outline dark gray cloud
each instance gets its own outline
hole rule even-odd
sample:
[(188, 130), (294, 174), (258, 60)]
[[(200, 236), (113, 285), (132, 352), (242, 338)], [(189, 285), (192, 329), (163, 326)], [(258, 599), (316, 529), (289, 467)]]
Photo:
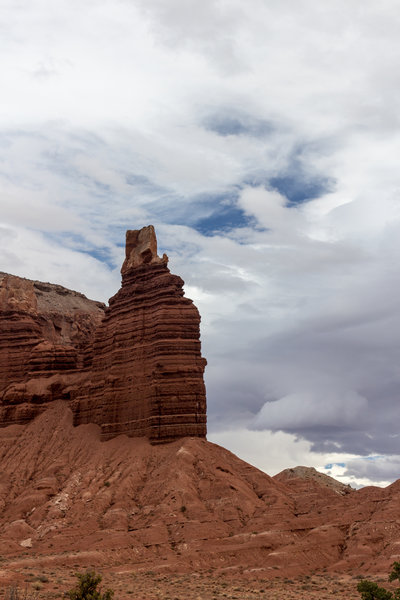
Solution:
[[(251, 427), (285, 431), (305, 438), (312, 442), (312, 450), (322, 452), (339, 448), (343, 452), (360, 454), (381, 453), (396, 453), (398, 449), (398, 391), (400, 384), (398, 366), (399, 354), (397, 336), (400, 324), (397, 307), (399, 287), (386, 289), (373, 280), (373, 273), (363, 297), (355, 284), (335, 293), (332, 298), (322, 298), (321, 293), (326, 291), (323, 285), (314, 299), (308, 298), (312, 306), (301, 305), (296, 316), (302, 323), (284, 324), (289, 330), (284, 333), (269, 335), (268, 304), (266, 314), (261, 314), (260, 307), (235, 323), (219, 324), (219, 334), (226, 340), (230, 327), (236, 327), (236, 339), (228, 342), (234, 375), (233, 380), (236, 389), (238, 376), (237, 356), (246, 358), (240, 370), (241, 392), (247, 386), (247, 407), (256, 415)], [(240, 400), (228, 393), (226, 397), (226, 414), (235, 419), (236, 405), (240, 416)], [(225, 356), (227, 380), (230, 360)], [(300, 288), (296, 286), (297, 300), (301, 302)], [(217, 390), (221, 402), (222, 390)]]
[(354, 459), (347, 462), (346, 466), (345, 475), (351, 478), (358, 479), (368, 479), (372, 482), (390, 482), (398, 479), (400, 474), (400, 455), (389, 455), (387, 456), (372, 456), (368, 458), (360, 459)]

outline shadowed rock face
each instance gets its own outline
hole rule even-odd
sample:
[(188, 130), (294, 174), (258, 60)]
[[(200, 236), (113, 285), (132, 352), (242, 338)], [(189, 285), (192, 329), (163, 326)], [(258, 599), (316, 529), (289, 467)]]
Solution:
[(169, 273), (167, 256), (158, 257), (156, 236), (152, 225), (139, 230), (128, 231), (126, 238), (126, 258), (122, 267), (122, 287), (110, 301), (109, 308), (61, 286), (32, 281), (0, 273), (0, 426), (26, 423), (43, 411), (53, 400), (66, 400), (74, 412), (74, 424), (95, 423), (100, 426), (102, 439), (108, 439), (122, 433), (132, 436), (147, 436), (153, 443), (173, 440), (185, 436), (206, 437), (206, 402), (203, 375), (206, 361), (201, 357), (199, 335), (200, 316), (192, 301), (184, 297), (182, 279)]
[(44, 410), (50, 402), (61, 399), (69, 400), (87, 374), (92, 358), (91, 354), (94, 331), (104, 315), (104, 304), (86, 299), (84, 295), (67, 289), (58, 285), (29, 280), (6, 274), (0, 272), (0, 425), (19, 424), (28, 422)]

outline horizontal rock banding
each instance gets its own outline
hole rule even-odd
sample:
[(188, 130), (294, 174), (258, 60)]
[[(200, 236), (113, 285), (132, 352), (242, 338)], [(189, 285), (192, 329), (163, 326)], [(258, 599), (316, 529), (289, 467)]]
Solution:
[(87, 299), (81, 294), (56, 285), (32, 281), (0, 273), (0, 426), (29, 421), (45, 409), (49, 402), (62, 399), (68, 402), (73, 411), (75, 424), (94, 422), (101, 427), (102, 440), (118, 435), (146, 436), (154, 443), (168, 441), (185, 436), (206, 437), (206, 402), (203, 374), (206, 361), (201, 357), (199, 335), (200, 316), (192, 301), (184, 297), (182, 278), (170, 273), (165, 254), (161, 259), (157, 254), (157, 243), (153, 226), (127, 233), (126, 258), (122, 268), (122, 287), (110, 301), (109, 307)]
[(91, 360), (91, 345), (94, 332), (104, 313), (104, 304), (89, 300), (83, 295), (60, 286), (26, 279), (2, 273), (0, 277), (0, 422), (1, 426), (28, 422), (45, 409), (49, 403), (55, 400), (71, 398), (73, 388), (77, 386)]
[(146, 436), (153, 442), (169, 441), (184, 436), (195, 436), (204, 437), (206, 433), (206, 402), (203, 374), (206, 361), (201, 357), (199, 335), (200, 316), (192, 301), (184, 297), (182, 279), (169, 271), (166, 256), (158, 258), (155, 237), (153, 228), (145, 228), (144, 232), (152, 239), (142, 244), (138, 253), (131, 239), (141, 232), (127, 232), (127, 258), (122, 269), (122, 288), (111, 300), (103, 321), (97, 331), (93, 349), (92, 382), (73, 404), (76, 424), (94, 422), (101, 426), (103, 440), (122, 433), (137, 436)]

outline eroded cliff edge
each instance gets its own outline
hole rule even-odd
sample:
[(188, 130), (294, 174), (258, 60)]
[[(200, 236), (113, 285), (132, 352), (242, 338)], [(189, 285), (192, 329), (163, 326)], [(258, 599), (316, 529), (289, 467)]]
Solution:
[(122, 286), (106, 307), (62, 286), (32, 281), (0, 273), (0, 426), (29, 422), (55, 400), (65, 400), (74, 413), (74, 424), (95, 423), (100, 426), (102, 440), (124, 433), (132, 437), (147, 436), (153, 443), (170, 441), (185, 436), (206, 437), (206, 399), (203, 375), (206, 362), (201, 356), (200, 339), (200, 316), (192, 301), (184, 296), (182, 278), (169, 273), (167, 255), (157, 256), (157, 244), (154, 228), (149, 226), (139, 230), (128, 231), (126, 235), (126, 258), (121, 270)]
[(89, 376), (89, 371), (92, 360), (92, 343), (96, 328), (104, 315), (105, 304), (87, 299), (84, 295), (67, 289), (62, 286), (29, 280), (0, 272), (0, 426), (27, 423), (45, 410), (50, 403), (56, 400), (65, 400), (69, 402), (84, 379)]

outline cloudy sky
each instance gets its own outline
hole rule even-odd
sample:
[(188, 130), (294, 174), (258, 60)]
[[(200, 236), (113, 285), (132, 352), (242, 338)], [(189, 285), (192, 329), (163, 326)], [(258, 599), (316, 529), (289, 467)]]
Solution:
[(209, 411), (209, 437), (271, 474), (301, 464), (317, 467), (355, 485), (388, 483), (400, 477), (399, 391), (400, 387), (400, 41), (400, 14), (398, 0), (278, 0), (86, 0), (0, 0), (0, 271), (63, 284), (95, 299), (107, 300), (119, 287), (125, 230), (155, 224), (161, 252), (169, 254), (171, 270), (184, 278), (186, 292), (202, 312), (202, 350), (208, 361), (206, 377)]

